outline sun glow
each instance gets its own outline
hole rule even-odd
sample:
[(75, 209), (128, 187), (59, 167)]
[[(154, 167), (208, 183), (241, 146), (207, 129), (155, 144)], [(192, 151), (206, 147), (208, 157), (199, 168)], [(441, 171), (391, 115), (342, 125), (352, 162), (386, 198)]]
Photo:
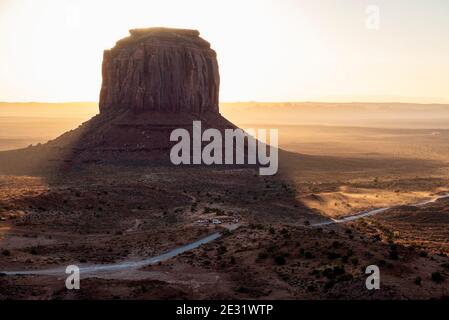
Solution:
[[(360, 1), (356, 4), (351, 0), (350, 11), (330, 1), (323, 2), (286, 0), (282, 1), (255, 0), (247, 1), (210, 1), (206, 0), (186, 1), (178, 0), (166, 1), (130, 0), (126, 1), (78, 0), (1, 0), (0, 9), (0, 100), (19, 101), (72, 101), (97, 100), (101, 81), (102, 50), (113, 46), (116, 40), (126, 36), (130, 28), (155, 26), (178, 27), (198, 29), (218, 53), (222, 81), (221, 101), (249, 100), (274, 101), (317, 99), (333, 96), (385, 96), (416, 97), (449, 99), (449, 63), (446, 58), (449, 54), (449, 46), (440, 31), (448, 24), (439, 18), (449, 13), (448, 4), (441, 4), (441, 14), (417, 23), (422, 28), (414, 32), (415, 27), (389, 2), (379, 1), (384, 21), (379, 31), (371, 32), (364, 27), (365, 7)], [(410, 32), (415, 37), (412, 42), (404, 31)]]

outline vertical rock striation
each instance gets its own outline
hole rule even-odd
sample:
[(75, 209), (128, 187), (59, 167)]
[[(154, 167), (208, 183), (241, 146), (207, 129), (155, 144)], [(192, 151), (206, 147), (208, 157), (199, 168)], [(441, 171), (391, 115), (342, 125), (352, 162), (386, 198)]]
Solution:
[(219, 70), (215, 51), (210, 48), (210, 44), (199, 36), (199, 32), (194, 30), (163, 28), (130, 29), (130, 36), (118, 41), (113, 48), (104, 52), (102, 71), (103, 75), (103, 81), (100, 96), (100, 113), (104, 114), (117, 110), (131, 110), (135, 112), (144, 112), (151, 111), (179, 113), (183, 112), (199, 115), (210, 112), (218, 114), (219, 88), (220, 83)]

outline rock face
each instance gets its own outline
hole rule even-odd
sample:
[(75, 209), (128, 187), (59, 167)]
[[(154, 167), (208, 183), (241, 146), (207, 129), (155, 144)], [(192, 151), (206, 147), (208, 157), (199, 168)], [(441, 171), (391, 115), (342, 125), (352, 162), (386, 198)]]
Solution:
[(203, 130), (210, 128), (221, 130), (237, 127), (220, 115), (218, 105), (220, 80), (216, 54), (210, 47), (208, 42), (199, 37), (199, 31), (161, 28), (130, 30), (130, 36), (117, 42), (114, 48), (104, 51), (103, 72), (103, 81), (100, 96), (100, 113), (78, 127), (43, 145), (14, 151), (0, 152), (0, 168), (7, 172), (21, 172), (31, 173), (42, 169), (50, 171), (78, 167), (86, 163), (130, 165), (151, 165), (159, 163), (170, 164), (169, 154), (174, 142), (170, 141), (170, 135), (173, 130), (181, 128), (191, 131), (193, 121), (201, 120)]
[(130, 36), (118, 41), (114, 48), (105, 51), (102, 65), (103, 81), (100, 96), (100, 113), (108, 113), (112, 111), (123, 109), (139, 112), (153, 111), (166, 112), (183, 112), (199, 115), (208, 112), (218, 113), (219, 89), (220, 81), (218, 64), (215, 51), (210, 48), (210, 44), (199, 36), (199, 32), (195, 30), (163, 28), (130, 29)]

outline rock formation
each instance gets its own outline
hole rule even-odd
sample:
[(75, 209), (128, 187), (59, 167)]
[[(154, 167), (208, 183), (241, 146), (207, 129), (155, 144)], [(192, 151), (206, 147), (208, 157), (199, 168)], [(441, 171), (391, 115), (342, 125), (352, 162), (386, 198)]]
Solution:
[(215, 51), (211, 49), (208, 42), (199, 37), (199, 32), (194, 30), (159, 28), (130, 29), (130, 36), (117, 42), (115, 47), (104, 52), (102, 72), (104, 77), (100, 95), (100, 112), (105, 113), (118, 109), (126, 109), (136, 111), (186, 112), (199, 115), (205, 112), (211, 112), (218, 113), (219, 87), (220, 82), (218, 66)]
[(236, 127), (219, 114), (219, 71), (215, 51), (211, 49), (208, 42), (199, 37), (199, 31), (193, 30), (158, 28), (130, 30), (130, 36), (118, 41), (114, 48), (105, 51), (102, 71), (103, 81), (100, 96), (100, 113), (80, 126), (41, 146), (6, 152), (0, 152), (0, 169), (17, 168), (26, 169), (17, 171), (34, 171), (30, 169), (46, 167), (51, 170), (56, 166), (66, 168), (85, 163), (153, 164), (159, 161), (167, 162), (170, 149), (174, 142), (170, 142), (170, 134), (174, 129), (181, 128), (191, 130), (193, 121), (201, 120), (203, 129), (214, 128), (221, 130)]

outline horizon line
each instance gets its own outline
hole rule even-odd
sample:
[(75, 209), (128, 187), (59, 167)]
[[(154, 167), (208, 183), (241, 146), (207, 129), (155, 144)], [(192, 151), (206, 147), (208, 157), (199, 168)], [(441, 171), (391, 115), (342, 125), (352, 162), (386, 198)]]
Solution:
[[(310, 100), (272, 101), (245, 100), (241, 101), (220, 101), (219, 104), (247, 104), (251, 103), (264, 104), (326, 104), (403, 104), (426, 105), (449, 105), (449, 101), (447, 102), (417, 102), (395, 101), (359, 101), (355, 100), (341, 101), (326, 101)], [(0, 101), (0, 104), (55, 104), (53, 105), (62, 104), (99, 104), (99, 101)]]

